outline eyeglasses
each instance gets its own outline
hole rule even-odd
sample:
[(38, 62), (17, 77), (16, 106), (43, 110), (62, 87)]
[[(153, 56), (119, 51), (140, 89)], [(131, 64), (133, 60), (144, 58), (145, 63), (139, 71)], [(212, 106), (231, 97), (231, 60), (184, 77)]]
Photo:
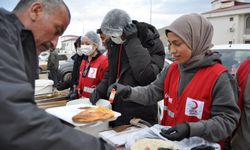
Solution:
[(86, 64), (85, 68), (84, 66), (82, 77), (86, 77), (90, 68), (89, 62), (88, 64)]

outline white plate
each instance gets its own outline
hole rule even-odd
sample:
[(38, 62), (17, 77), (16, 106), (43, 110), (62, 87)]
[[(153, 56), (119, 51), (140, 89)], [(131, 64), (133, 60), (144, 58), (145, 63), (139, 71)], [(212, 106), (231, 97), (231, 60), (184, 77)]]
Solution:
[(78, 108), (83, 107), (96, 107), (96, 106), (85, 104), (76, 104), (78, 105), (65, 106), (50, 108), (46, 109), (47, 112), (73, 125), (78, 127), (88, 125), (93, 124), (97, 122), (101, 122), (112, 121), (117, 119), (117, 117), (121, 116), (121, 113), (113, 111), (115, 113), (114, 118), (109, 119), (104, 121), (99, 121), (87, 123), (77, 123), (73, 122), (72, 117), (81, 112), (82, 111), (84, 110)]

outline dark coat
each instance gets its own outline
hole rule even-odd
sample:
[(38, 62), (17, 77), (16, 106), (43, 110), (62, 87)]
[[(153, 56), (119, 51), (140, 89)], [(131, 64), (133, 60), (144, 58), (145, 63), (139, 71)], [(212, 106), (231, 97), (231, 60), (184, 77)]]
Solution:
[(57, 70), (59, 65), (59, 61), (58, 54), (56, 50), (55, 50), (51, 52), (50, 53), (50, 54), (48, 58), (47, 69), (50, 70)]
[[(164, 63), (164, 58), (165, 54), (163, 45), (159, 37), (159, 33), (153, 26), (146, 23), (140, 23), (136, 21), (132, 23), (136, 24), (138, 31), (138, 35), (132, 38), (127, 40), (123, 45), (118, 45), (110, 40), (108, 44), (108, 48), (109, 70), (105, 75), (104, 79), (99, 85), (96, 90), (101, 98), (108, 99), (107, 94), (106, 96), (107, 89), (111, 84), (116, 82), (119, 62), (118, 60), (120, 51), (120, 46), (122, 46), (122, 52), (120, 64), (120, 77), (118, 82), (125, 85), (136, 86), (143, 86), (147, 85), (156, 79), (157, 74), (162, 70)], [(145, 106), (138, 104), (129, 102), (125, 102), (120, 99), (122, 98), (116, 97), (112, 106), (113, 110), (120, 112), (123, 115), (117, 119), (112, 125), (113, 126), (124, 124), (129, 124), (129, 120), (134, 117), (141, 118), (153, 124), (157, 123), (157, 105)]]
[(103, 143), (96, 138), (83, 133), (61, 123), (60, 120), (47, 113), (43, 110), (37, 107), (34, 100), (34, 81), (38, 67), (37, 62), (36, 49), (32, 32), (24, 28), (24, 27), (15, 15), (0, 8), (0, 54), (0, 116), (1, 120), (0, 127), (0, 149), (3, 150), (75, 150), (81, 150), (85, 149), (90, 150), (94, 150), (115, 149), (110, 146)]

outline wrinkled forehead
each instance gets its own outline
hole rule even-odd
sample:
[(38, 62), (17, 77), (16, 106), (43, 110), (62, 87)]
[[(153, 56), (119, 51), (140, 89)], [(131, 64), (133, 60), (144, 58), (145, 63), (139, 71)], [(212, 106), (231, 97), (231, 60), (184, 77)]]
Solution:
[(69, 13), (65, 7), (63, 6), (59, 8), (50, 15), (51, 19), (50, 17), (50, 22), (47, 23), (53, 23), (59, 27), (60, 28), (61, 28), (60, 34), (64, 34), (63, 33), (66, 29), (70, 22)]

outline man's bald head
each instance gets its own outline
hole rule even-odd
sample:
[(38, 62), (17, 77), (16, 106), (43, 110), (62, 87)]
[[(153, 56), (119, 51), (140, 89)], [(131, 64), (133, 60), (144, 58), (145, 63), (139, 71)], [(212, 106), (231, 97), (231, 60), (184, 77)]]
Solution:
[(54, 10), (55, 12), (58, 8), (62, 7), (65, 7), (68, 12), (69, 21), (71, 18), (70, 12), (67, 6), (64, 2), (63, 0), (20, 0), (16, 6), (13, 11), (14, 13), (18, 13), (18, 12), (27, 10), (33, 3), (37, 2), (43, 4), (45, 6), (45, 10), (46, 10), (48, 14), (51, 14)]
[(56, 48), (59, 36), (63, 34), (67, 27), (69, 23), (71, 18), (69, 10), (65, 3), (61, 0), (20, 0), (16, 7), (15, 7), (13, 11), (22, 23), (26, 29), (27, 29), (31, 30), (34, 36), (36, 46), (38, 53), (42, 52), (51, 48), (53, 49)]

